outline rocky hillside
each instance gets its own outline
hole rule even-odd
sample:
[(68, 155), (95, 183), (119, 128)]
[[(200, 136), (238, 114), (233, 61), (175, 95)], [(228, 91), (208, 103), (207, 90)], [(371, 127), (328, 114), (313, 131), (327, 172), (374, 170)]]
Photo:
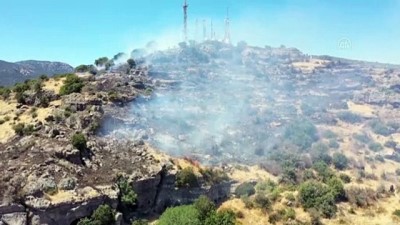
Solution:
[(18, 82), (22, 82), (28, 79), (33, 79), (41, 75), (46, 75), (51, 76), (57, 74), (68, 73), (73, 71), (73, 67), (65, 63), (58, 62), (38, 61), (32, 60), (13, 63), (0, 60), (0, 86), (6, 86), (11, 85)]

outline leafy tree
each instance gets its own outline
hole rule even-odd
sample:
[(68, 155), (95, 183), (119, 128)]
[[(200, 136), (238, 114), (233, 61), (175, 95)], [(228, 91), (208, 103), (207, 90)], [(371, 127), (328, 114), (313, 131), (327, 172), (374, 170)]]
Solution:
[(331, 178), (327, 183), (330, 189), (330, 191), (333, 195), (335, 199), (335, 201), (341, 201), (345, 200), (345, 192), (343, 184), (340, 179), (339, 179), (335, 177), (333, 178)]
[(84, 85), (83, 80), (77, 76), (73, 74), (69, 74), (66, 76), (66, 80), (64, 82), (63, 86), (61, 86), (60, 91), (60, 95), (68, 95), (68, 94), (80, 92)]
[(136, 68), (136, 64), (135, 60), (131, 58), (132, 59), (128, 59), (127, 62), (129, 66), (131, 69)]
[(180, 206), (172, 208), (168, 208), (161, 216), (157, 224), (158, 225), (202, 225), (201, 221), (199, 219), (199, 213), (196, 208), (192, 205), (188, 205), (186, 206)]
[(77, 149), (81, 151), (84, 151), (87, 147), (87, 141), (85, 137), (82, 133), (77, 133), (72, 136), (71, 141), (72, 145)]
[(115, 223), (115, 213), (113, 209), (108, 205), (101, 205), (94, 211), (90, 218), (85, 218), (81, 219), (78, 223), (78, 225), (111, 225)]
[(227, 210), (228, 211), (215, 212), (209, 217), (205, 220), (203, 224), (206, 225), (235, 225), (236, 223), (235, 213), (231, 211)]
[(346, 156), (344, 154), (340, 153), (334, 153), (333, 156), (332, 160), (335, 167), (336, 168), (340, 170), (346, 169), (348, 166), (348, 160)]
[(193, 187), (198, 186), (198, 180), (193, 170), (190, 166), (179, 171), (176, 176), (176, 185), (179, 187)]
[(106, 64), (109, 60), (107, 57), (102, 57), (95, 60), (95, 65), (98, 66), (105, 66)]
[(132, 207), (136, 205), (137, 197), (137, 195), (133, 189), (133, 188), (129, 183), (126, 177), (119, 177), (117, 183), (120, 190), (121, 199), (121, 203), (126, 207)]
[(303, 150), (305, 150), (311, 147), (312, 143), (318, 140), (317, 130), (315, 126), (309, 121), (305, 120), (297, 120), (299, 121), (295, 121), (288, 126), (285, 130), (284, 135), (285, 139), (301, 148)]
[(201, 196), (195, 201), (194, 206), (199, 214), (199, 218), (202, 222), (203, 221), (208, 217), (210, 216), (210, 214), (216, 210), (216, 205), (205, 196)]
[(255, 185), (253, 183), (249, 182), (245, 182), (236, 187), (235, 191), (235, 195), (239, 197), (244, 196), (250, 196), (254, 194), (255, 194)]
[(10, 94), (11, 94), (11, 90), (8, 88), (0, 87), (0, 95), (4, 100), (9, 98)]

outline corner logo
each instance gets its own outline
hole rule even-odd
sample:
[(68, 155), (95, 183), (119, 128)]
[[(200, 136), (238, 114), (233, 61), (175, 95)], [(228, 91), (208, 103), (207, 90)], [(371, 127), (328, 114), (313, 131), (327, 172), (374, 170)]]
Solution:
[(338, 48), (341, 50), (348, 50), (352, 48), (352, 43), (350, 39), (346, 38), (343, 38), (339, 40), (338, 43)]

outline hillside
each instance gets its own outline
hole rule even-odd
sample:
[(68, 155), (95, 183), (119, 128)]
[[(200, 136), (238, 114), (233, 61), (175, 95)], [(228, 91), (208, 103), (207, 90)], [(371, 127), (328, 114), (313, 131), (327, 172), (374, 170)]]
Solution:
[[(244, 225), (285, 224), (397, 224), (400, 218), (399, 196), (400, 184), (400, 125), (398, 109), (400, 105), (400, 70), (399, 66), (342, 59), (324, 56), (309, 56), (294, 48), (263, 48), (245, 45), (233, 46), (214, 41), (200, 43), (184, 44), (169, 50), (147, 53), (130, 64), (115, 65), (108, 71), (100, 71), (96, 74), (71, 74), (33, 80), (9, 89), (1, 89), (0, 112), (0, 171), (0, 221), (12, 225), (50, 224), (59, 225), (88, 224), (96, 218), (90, 215), (108, 205), (110, 218), (116, 225), (129, 224), (138, 219), (149, 219), (160, 224), (217, 224), (223, 220), (229, 225), (233, 225), (236, 220)], [(210, 213), (201, 219), (199, 201), (206, 205)], [(216, 206), (204, 200), (195, 200), (206, 195)]]
[(0, 86), (5, 86), (12, 85), (18, 82), (22, 82), (28, 79), (32, 79), (36, 78), (41, 75), (46, 75), (51, 76), (57, 74), (68, 73), (73, 71), (73, 67), (65, 63), (58, 62), (38, 61), (32, 60), (26, 61), (22, 61), (13, 63), (0, 60)]

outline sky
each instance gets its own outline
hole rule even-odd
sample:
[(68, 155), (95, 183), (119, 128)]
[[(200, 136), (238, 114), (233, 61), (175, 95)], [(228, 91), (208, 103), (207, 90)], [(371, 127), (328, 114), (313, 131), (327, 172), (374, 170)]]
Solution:
[[(144, 46), (147, 42), (155, 40), (160, 48), (167, 48), (182, 40), (182, 27), (183, 21), (182, 6), (183, 0), (124, 0), (102, 1), (78, 0), (59, 1), (51, 0), (0, 0), (0, 60), (12, 62), (31, 59), (67, 62), (74, 66), (93, 63), (96, 58), (103, 56), (111, 57), (119, 52), (129, 52), (134, 49)], [(224, 21), (227, 7), (229, 7), (231, 22), (231, 34), (233, 43), (243, 40), (252, 45), (277, 47), (281, 45), (295, 47), (308, 54), (323, 55), (330, 55), (348, 58), (389, 63), (400, 64), (400, 0), (188, 0), (189, 8), (189, 38), (196, 38), (195, 20), (199, 21), (199, 30), (202, 30), (202, 22), (205, 18), (209, 29), (209, 22), (212, 18), (218, 39), (222, 38)]]

